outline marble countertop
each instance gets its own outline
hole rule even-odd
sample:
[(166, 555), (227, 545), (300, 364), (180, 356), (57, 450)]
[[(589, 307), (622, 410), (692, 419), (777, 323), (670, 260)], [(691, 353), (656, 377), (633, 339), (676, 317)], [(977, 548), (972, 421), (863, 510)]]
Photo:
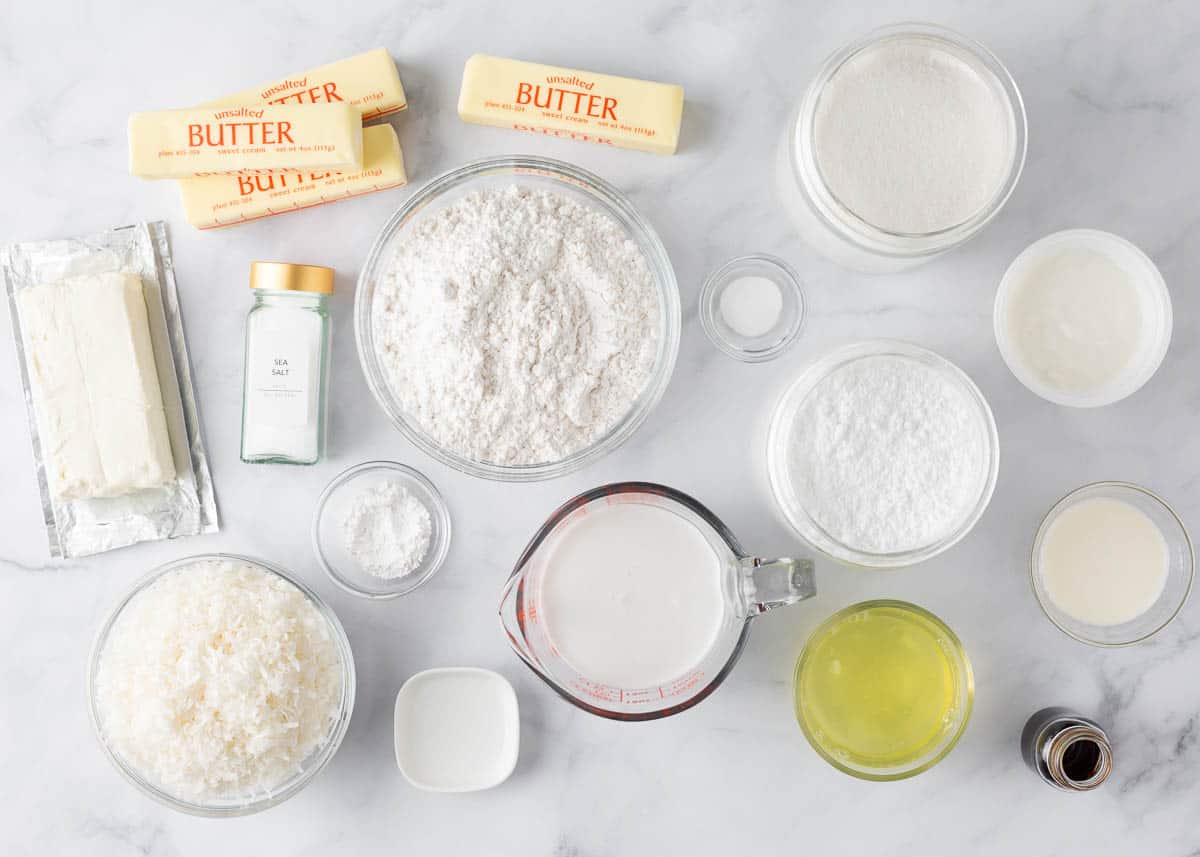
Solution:
[[(543, 854), (561, 857), (655, 853), (1186, 855), (1200, 853), (1200, 681), (1200, 606), (1194, 600), (1164, 633), (1129, 650), (1099, 651), (1070, 640), (1042, 617), (1027, 580), (1027, 555), (1039, 518), (1064, 492), (1094, 479), (1127, 479), (1156, 489), (1200, 533), (1198, 344), (1200, 71), (1200, 8), (1188, 4), (1009, 1), (678, 3), (613, 0), (604, 4), (391, 2), (120, 3), (7, 3), (0, 11), (0, 185), (0, 243), (75, 235), (138, 220), (168, 220), (223, 525), (221, 533), (65, 563), (48, 561), (9, 324), (0, 327), (0, 505), (6, 518), (0, 543), (0, 851), (8, 855)], [(371, 398), (355, 359), (350, 321), (355, 275), (376, 232), (413, 186), (220, 232), (198, 233), (184, 223), (175, 187), (126, 175), (125, 116), (131, 111), (184, 105), (381, 45), (397, 58), (411, 106), (395, 120), (414, 187), (471, 158), (530, 152), (570, 160), (617, 184), (657, 227), (677, 269), (685, 313), (678, 367), (663, 401), (627, 446), (586, 470), (548, 483), (513, 485), (474, 480), (438, 465), (400, 438)], [(920, 566), (885, 574), (818, 564), (819, 598), (758, 619), (742, 662), (719, 691), (699, 707), (669, 720), (629, 726), (593, 718), (560, 701), (510, 654), (495, 613), (499, 590), (523, 544), (559, 501), (605, 481), (636, 478), (670, 483), (710, 505), (754, 552), (773, 556), (804, 550), (774, 511), (763, 474), (766, 419), (780, 390), (806, 362), (845, 340), (883, 336), (909, 339), (944, 354), (972, 375), (994, 407), (1003, 456), (995, 497), (978, 527), (954, 549)], [(359, 666), (358, 701), (347, 739), (329, 768), (292, 801), (255, 817), (213, 821), (174, 814), (129, 787), (103, 757), (88, 723), (83, 694), (87, 650), (99, 622), (134, 578), (167, 559), (215, 550), (253, 553), (292, 569), (329, 601), (346, 626)], [(825, 54), (870, 28), (917, 16), (976, 36), (1006, 61), (1025, 95), (1031, 138), (1025, 174), (1005, 211), (971, 244), (911, 273), (869, 279), (834, 268), (800, 243), (773, 197), (770, 154), (787, 112)], [(976, 709), (960, 746), (932, 771), (898, 784), (861, 783), (826, 766), (807, 745), (791, 714), (791, 670), (807, 634), (834, 610), (868, 597), (903, 597), (940, 614), (963, 639), (977, 674)], [(1099, 411), (1066, 410), (1035, 398), (1006, 371), (990, 334), (994, 289), (1008, 262), (1034, 238), (1073, 225), (1113, 230), (1140, 245), (1159, 263), (1175, 300), (1174, 342), (1157, 376), (1133, 398)], [(246, 465), (237, 460), (248, 261), (264, 258), (324, 263), (337, 269), (330, 457), (310, 470)], [(454, 113), (463, 60), (479, 51), (683, 84), (688, 92), (680, 154), (662, 158), (462, 124)], [(338, 591), (316, 564), (307, 535), (314, 501), (325, 482), (346, 466), (376, 457), (400, 460), (428, 473), (448, 499), (456, 529), (447, 565), (430, 584), (400, 601), (372, 604)], [(402, 780), (391, 754), (392, 699), (406, 676), (442, 664), (496, 668), (516, 685), (522, 710), (522, 752), (515, 776), (495, 791), (455, 796), (421, 793)], [(756, 250), (782, 255), (802, 272), (811, 315), (798, 346), (774, 363), (746, 366), (721, 355), (702, 335), (695, 304), (703, 276), (730, 256)], [(1032, 711), (1050, 704), (1073, 706), (1109, 727), (1117, 756), (1112, 781), (1090, 795), (1061, 795), (1038, 781), (1018, 759), (1018, 732)]]

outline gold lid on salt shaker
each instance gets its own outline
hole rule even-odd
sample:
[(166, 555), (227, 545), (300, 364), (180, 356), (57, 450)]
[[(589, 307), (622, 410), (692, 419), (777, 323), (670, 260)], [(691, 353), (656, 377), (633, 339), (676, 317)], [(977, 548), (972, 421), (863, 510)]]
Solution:
[(250, 280), (250, 288), (274, 291), (299, 291), (332, 294), (334, 289), (334, 269), (321, 266), (276, 262), (266, 262), (256, 261), (251, 263)]

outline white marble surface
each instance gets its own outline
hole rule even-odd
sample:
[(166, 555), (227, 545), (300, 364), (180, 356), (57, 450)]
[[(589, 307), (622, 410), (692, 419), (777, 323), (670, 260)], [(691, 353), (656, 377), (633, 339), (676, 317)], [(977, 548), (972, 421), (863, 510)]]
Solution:
[[(169, 221), (224, 528), (219, 534), (61, 564), (47, 561), (25, 420), (7, 322), (0, 351), (0, 682), (0, 851), (7, 855), (520, 854), (762, 853), (977, 855), (1198, 854), (1200, 607), (1195, 602), (1157, 639), (1125, 651), (1096, 651), (1068, 639), (1042, 618), (1027, 583), (1026, 556), (1039, 517), (1063, 492), (1093, 479), (1131, 479), (1158, 490), (1200, 528), (1196, 278), (1200, 275), (1197, 142), (1200, 137), (1200, 9), (1190, 3), (956, 2), (601, 3), (268, 2), (5, 3), (0, 10), (1, 241), (52, 238), (149, 218)], [(412, 104), (396, 121), (414, 185), (476, 156), (517, 152), (549, 154), (590, 168), (628, 192), (660, 231), (678, 272), (686, 314), (678, 370), (662, 404), (628, 445), (588, 470), (550, 483), (517, 486), (476, 481), (434, 464), (401, 439), (370, 398), (354, 356), (350, 323), (354, 278), (376, 230), (410, 191), (400, 190), (221, 232), (198, 234), (184, 223), (173, 186), (132, 180), (125, 172), (125, 114), (184, 105), (381, 44), (397, 58)], [(801, 549), (775, 515), (764, 484), (764, 423), (778, 391), (805, 361), (850, 338), (908, 337), (962, 364), (992, 401), (1001, 436), (1002, 468), (994, 500), (978, 528), (955, 549), (924, 565), (884, 575), (820, 564), (818, 599), (758, 620), (743, 660), (721, 690), (697, 709), (667, 721), (631, 726), (594, 719), (561, 702), (510, 655), (494, 611), (500, 585), (531, 532), (559, 501), (609, 479), (656, 479), (692, 493), (722, 515), (748, 546), (769, 556)], [(292, 801), (253, 818), (213, 821), (173, 814), (128, 787), (100, 754), (84, 711), (84, 662), (97, 624), (132, 580), (162, 560), (217, 549), (256, 553), (293, 569), (327, 598), (347, 626), (359, 667), (358, 703), (346, 742), (328, 770)], [(945, 24), (982, 39), (1007, 62), (1026, 96), (1031, 140), (1025, 175), (1006, 210), (973, 244), (908, 274), (868, 280), (830, 267), (797, 241), (772, 198), (768, 157), (785, 113), (825, 53), (876, 25), (915, 16)], [(975, 713), (961, 745), (934, 770), (901, 784), (862, 784), (827, 767), (806, 744), (790, 712), (790, 671), (807, 632), (836, 608), (875, 595), (908, 598), (940, 614), (964, 639), (979, 682)], [(1035, 398), (1008, 374), (991, 339), (990, 304), (1006, 263), (1033, 238), (1069, 225), (1111, 229), (1143, 246), (1162, 268), (1176, 304), (1175, 340), (1158, 375), (1135, 397), (1101, 411), (1066, 411)], [(311, 470), (243, 466), (237, 459), (242, 337), (248, 261), (262, 257), (313, 262), (338, 268), (331, 457)], [(462, 62), (477, 50), (685, 84), (688, 98), (681, 154), (663, 158), (462, 125), (454, 110)], [(371, 458), (395, 458), (427, 472), (448, 496), (457, 530), (447, 566), (429, 586), (398, 602), (370, 604), (337, 591), (317, 567), (307, 541), (312, 504), (325, 481), (344, 467)], [(424, 667), (457, 664), (497, 668), (516, 684), (522, 708), (523, 747), (516, 775), (498, 790), (460, 797), (420, 793), (403, 782), (390, 753), (391, 700), (403, 679)], [(802, 270), (812, 313), (801, 344), (777, 363), (747, 367), (720, 355), (703, 337), (694, 308), (701, 278), (731, 254), (777, 252)], [(1026, 716), (1048, 703), (1075, 706), (1109, 725), (1117, 752), (1113, 780), (1093, 795), (1063, 796), (1038, 782), (1018, 759), (1017, 736)]]

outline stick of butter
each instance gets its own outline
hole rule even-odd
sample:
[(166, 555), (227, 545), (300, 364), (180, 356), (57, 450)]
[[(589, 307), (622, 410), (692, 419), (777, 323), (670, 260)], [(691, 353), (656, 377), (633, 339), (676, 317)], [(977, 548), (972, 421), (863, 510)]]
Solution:
[(118, 496), (165, 483), (176, 475), (153, 351), (141, 279), (136, 274), (113, 272), (76, 277), (19, 290), (16, 300), (26, 341), (32, 396), (51, 494), (58, 501)]
[(129, 169), (132, 175), (153, 179), (183, 178), (219, 174), (250, 174), (362, 167), (361, 115), (356, 108), (345, 104), (310, 104), (306, 105), (261, 105), (134, 113), (129, 118)]
[(230, 96), (207, 102), (203, 106), (231, 106), (265, 103), (275, 104), (346, 103), (360, 110), (363, 122), (399, 112), (407, 107), (406, 97), (395, 63), (384, 48), (374, 50), (319, 67), (305, 73), (268, 82)]
[(459, 116), (466, 122), (506, 128), (663, 154), (673, 154), (677, 148), (685, 93), (679, 86), (593, 73), (477, 54), (469, 58), (465, 66), (458, 107)]
[(404, 185), (407, 180), (398, 139), (392, 125), (384, 123), (363, 128), (364, 165), (360, 171), (279, 174), (251, 176), (219, 176), (179, 181), (186, 218), (191, 225), (201, 229), (225, 227)]

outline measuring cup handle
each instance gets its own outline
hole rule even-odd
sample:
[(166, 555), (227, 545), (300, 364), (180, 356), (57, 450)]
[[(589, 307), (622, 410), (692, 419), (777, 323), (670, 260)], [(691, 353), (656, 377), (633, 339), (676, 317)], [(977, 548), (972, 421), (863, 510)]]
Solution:
[(739, 578), (742, 603), (746, 616), (756, 616), (776, 607), (785, 606), (812, 597), (816, 594), (814, 567), (812, 560), (787, 558), (769, 559), (746, 557), (739, 560), (741, 568)]

